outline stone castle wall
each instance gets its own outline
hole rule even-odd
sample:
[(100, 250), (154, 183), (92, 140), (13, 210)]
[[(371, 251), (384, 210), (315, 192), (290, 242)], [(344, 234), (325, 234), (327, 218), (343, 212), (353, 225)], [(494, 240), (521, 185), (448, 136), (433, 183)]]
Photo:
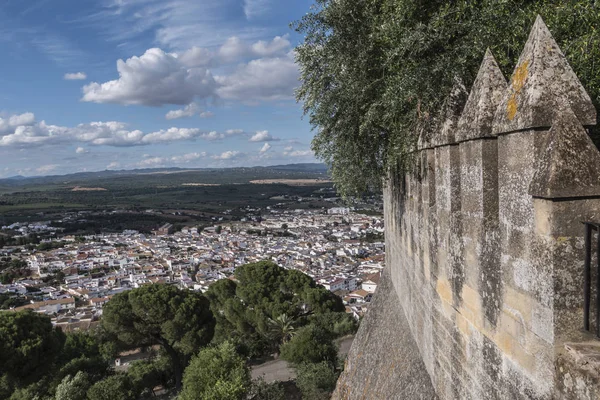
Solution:
[[(412, 340), (399, 339), (395, 345), (412, 349), (421, 356), (419, 363), (395, 355), (388, 345), (379, 348), (377, 357), (366, 360), (360, 350), (380, 336), (378, 325), (368, 321), (361, 329), (333, 398), (407, 398), (396, 389), (403, 383), (385, 386), (386, 376), (398, 376), (397, 370), (416, 368), (427, 372), (429, 385), (421, 385), (425, 394), (432, 388), (441, 399), (599, 399), (598, 370), (590, 360), (600, 356), (600, 345), (591, 334), (582, 332), (583, 305), (584, 221), (600, 221), (600, 156), (585, 129), (596, 124), (596, 109), (542, 20), (538, 17), (509, 84), (488, 50), (469, 95), (459, 85), (448, 99), (444, 120), (437, 131), (421, 133), (415, 157), (415, 168), (405, 176), (391, 176), (385, 190), (386, 261), (393, 294), (381, 292), (377, 296), (393, 296), (400, 303), (396, 308), (404, 314), (397, 329), (411, 331)], [(378, 391), (369, 391), (367, 378), (378, 375)], [(381, 316), (380, 302), (373, 305), (380, 320)]]

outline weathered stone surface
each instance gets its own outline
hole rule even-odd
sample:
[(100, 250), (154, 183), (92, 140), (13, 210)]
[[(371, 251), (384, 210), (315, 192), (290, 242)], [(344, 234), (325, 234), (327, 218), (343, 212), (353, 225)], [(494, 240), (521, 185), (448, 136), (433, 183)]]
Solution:
[(534, 128), (549, 128), (557, 114), (570, 107), (583, 126), (596, 125), (596, 111), (590, 98), (564, 56), (541, 17), (538, 17), (512, 76), (510, 84), (495, 114), (493, 129), (493, 134), (502, 134)]
[(497, 140), (474, 140), (460, 143), (461, 185), (461, 208), (463, 231), (462, 235), (465, 272), (467, 284), (474, 288), (479, 288), (482, 306), (484, 310), (485, 317), (495, 328), (501, 310), (502, 284), (500, 264), (498, 221), (498, 149)]
[(457, 126), (456, 141), (460, 142), (479, 138), (492, 137), (492, 125), (495, 113), (507, 88), (507, 82), (489, 48), (486, 52), (482, 63)]
[(538, 161), (535, 174), (529, 188), (529, 194), (534, 197), (552, 199), (579, 197), (593, 197), (600, 196), (600, 154), (572, 110), (568, 109), (558, 115), (551, 129), (548, 141)]
[(393, 287), (388, 270), (382, 276), (380, 285), (367, 315), (363, 321), (351, 348), (344, 371), (338, 382), (337, 387), (332, 399), (365, 399), (437, 399), (428, 374), (412, 335), (402, 307)]
[(565, 400), (587, 400), (598, 399), (600, 396), (598, 389), (600, 386), (600, 350), (598, 340), (593, 342), (573, 343), (566, 343), (563, 351), (559, 352), (556, 364), (556, 372), (559, 377), (555, 392), (555, 398)]

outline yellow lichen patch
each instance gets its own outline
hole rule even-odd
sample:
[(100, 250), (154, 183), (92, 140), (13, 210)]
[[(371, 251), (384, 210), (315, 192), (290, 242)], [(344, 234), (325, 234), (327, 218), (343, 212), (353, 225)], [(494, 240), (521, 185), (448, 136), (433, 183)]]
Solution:
[(527, 60), (522, 63), (522, 64), (518, 66), (514, 74), (512, 81), (512, 87), (515, 92), (519, 93), (524, 86), (527, 77), (528, 71), (529, 61)]
[(511, 97), (508, 102), (507, 109), (507, 116), (510, 121), (511, 121), (515, 118), (517, 111), (516, 93), (513, 93)]
[(529, 61), (527, 60), (520, 64), (516, 69), (512, 79), (512, 85), (513, 93), (510, 98), (507, 105), (507, 115), (508, 119), (512, 121), (515, 117), (517, 113), (518, 109), (517, 102), (517, 96), (521, 91), (525, 84), (528, 74)]

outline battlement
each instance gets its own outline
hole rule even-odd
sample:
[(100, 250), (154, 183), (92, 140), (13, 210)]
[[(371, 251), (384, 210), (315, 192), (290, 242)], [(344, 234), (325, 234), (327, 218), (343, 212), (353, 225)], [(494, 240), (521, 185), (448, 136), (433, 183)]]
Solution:
[[(600, 357), (600, 347), (592, 335), (583, 331), (583, 284), (585, 231), (582, 221), (600, 221), (600, 154), (585, 130), (596, 123), (596, 109), (542, 19), (538, 17), (512, 76), (508, 84), (490, 51), (486, 52), (479, 72), (468, 97), (459, 83), (448, 99), (436, 129), (421, 132), (414, 156), (415, 168), (403, 176), (390, 176), (385, 190), (386, 262), (393, 290), (415, 343), (400, 342), (398, 346), (416, 346), (435, 392), (441, 399), (592, 399), (600, 396), (597, 370), (589, 361)], [(376, 394), (354, 395), (350, 389), (354, 370), (367, 367), (353, 349), (336, 398), (402, 398), (382, 385)], [(373, 324), (366, 324), (359, 337), (377, 330)], [(397, 359), (393, 368), (412, 368)], [(385, 374), (374, 363), (373, 374)], [(382, 348), (381, 358), (390, 352)]]

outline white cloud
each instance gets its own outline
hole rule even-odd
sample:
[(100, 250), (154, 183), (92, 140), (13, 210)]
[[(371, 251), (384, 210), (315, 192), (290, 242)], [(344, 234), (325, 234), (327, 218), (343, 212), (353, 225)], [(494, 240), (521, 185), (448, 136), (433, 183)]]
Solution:
[(294, 151), (289, 154), (292, 157), (302, 157), (313, 156), (313, 155), (312, 151), (308, 150), (304, 150), (306, 151)]
[(263, 15), (267, 13), (269, 9), (270, 4), (270, 0), (244, 0), (244, 11), (246, 18), (250, 20)]
[(244, 134), (244, 130), (235, 129), (231, 129), (233, 130), (228, 130), (224, 132), (211, 131), (211, 132), (201, 134), (201, 138), (208, 141), (213, 141), (225, 139), (225, 138), (230, 137), (242, 135)]
[(64, 79), (67, 80), (83, 80), (87, 79), (87, 75), (83, 72), (77, 72), (75, 73), (67, 73), (64, 75)]
[(200, 129), (192, 128), (191, 129), (185, 128), (176, 128), (174, 127), (167, 130), (162, 130), (145, 135), (140, 141), (144, 144), (151, 144), (169, 142), (185, 140), (189, 140), (198, 137), (202, 135), (202, 131)]
[(185, 163), (197, 160), (201, 158), (203, 158), (207, 156), (207, 152), (203, 152), (199, 153), (195, 152), (196, 153), (190, 153), (182, 155), (176, 156), (171, 157), (171, 162), (178, 163)]
[[(202, 100), (220, 98), (228, 100), (239, 100), (247, 103), (287, 99), (293, 98), (293, 88), (297, 86), (299, 73), (290, 50), (291, 44), (287, 36), (277, 36), (271, 40), (250, 42), (235, 36), (227, 39), (223, 45), (215, 51), (197, 47), (193, 47), (182, 53), (168, 53), (159, 48), (148, 49), (143, 55), (117, 61), (117, 71), (120, 78), (102, 83), (94, 82), (84, 85), (82, 100), (89, 102), (131, 105), (161, 106), (166, 104), (187, 105), (185, 109), (170, 111), (167, 115), (167, 120), (193, 115), (191, 106), (195, 99)], [(208, 67), (216, 67), (247, 59), (252, 60), (238, 66), (233, 72), (214, 77)]]
[(0, 146), (22, 145), (31, 146), (40, 145), (52, 140), (59, 138), (64, 131), (64, 128), (47, 125), (44, 121), (37, 124), (27, 125), (20, 125), (14, 128), (14, 130), (10, 133), (0, 136)]
[(293, 151), (293, 147), (291, 146), (287, 146), (289, 147), (285, 147), (284, 150), (285, 152), (289, 152)]
[(193, 46), (208, 47), (214, 48), (222, 44), (225, 38), (232, 36), (239, 36), (247, 40), (254, 40), (264, 37), (269, 34), (271, 27), (262, 27), (255, 24), (241, 24), (233, 21), (229, 11), (239, 9), (245, 5), (242, 0), (101, 0), (102, 7), (92, 10), (84, 22), (93, 25), (98, 29), (110, 40), (120, 43), (126, 42), (136, 44), (152, 36), (155, 41), (166, 48), (179, 50), (188, 49)]
[(292, 99), (294, 89), (298, 84), (299, 72), (291, 54), (289, 54), (284, 57), (256, 59), (249, 62), (250, 63), (240, 65), (233, 74), (225, 76), (216, 76), (215, 79), (219, 86), (216, 91), (220, 98), (231, 100), (237, 100), (245, 102), (267, 101)]
[(251, 46), (252, 54), (262, 57), (271, 57), (277, 55), (283, 55), (287, 53), (291, 47), (291, 43), (288, 39), (289, 36), (287, 34), (283, 36), (276, 36), (269, 42), (261, 40), (256, 42)]
[(56, 164), (47, 164), (49, 165), (44, 165), (37, 168), (36, 171), (37, 172), (42, 174), (46, 174), (55, 170), (60, 166)]
[(220, 160), (230, 160), (235, 159), (242, 156), (244, 154), (239, 151), (227, 151), (220, 154), (221, 155), (216, 155), (212, 156), (213, 159)]
[(244, 134), (244, 131), (240, 129), (228, 129), (230, 130), (226, 130), (225, 133), (230, 136), (239, 135)]
[(177, 56), (182, 63), (184, 65), (191, 68), (198, 67), (208, 67), (213, 65), (215, 60), (215, 54), (209, 50), (205, 48), (195, 47), (195, 46)]
[(76, 153), (79, 154), (85, 154), (89, 152), (89, 151), (82, 147), (77, 147), (76, 149)]
[(193, 152), (195, 153), (190, 153), (168, 157), (152, 157), (150, 156), (146, 157), (141, 161), (135, 165), (142, 168), (158, 167), (165, 166), (171, 164), (184, 164), (201, 159), (207, 157), (207, 153), (205, 152), (197, 153), (199, 152)]
[(210, 118), (214, 116), (214, 113), (209, 111), (202, 111), (201, 107), (196, 103), (191, 103), (182, 109), (173, 110), (168, 112), (165, 116), (167, 120), (180, 119), (178, 118), (191, 117), (197, 114), (201, 118)]
[[(85, 124), (80, 124), (73, 128), (61, 128), (63, 134), (62, 139), (70, 138), (80, 142), (84, 142), (93, 145), (124, 146), (129, 146), (137, 144), (141, 142), (145, 136), (143, 132), (139, 130), (128, 130), (125, 123), (114, 121), (106, 122), (93, 122)], [(58, 135), (53, 137), (57, 140), (62, 138)], [(51, 142), (52, 136), (49, 138)]]
[(221, 64), (233, 62), (245, 58), (251, 58), (270, 57), (280, 55), (285, 55), (292, 46), (287, 35), (283, 36), (277, 36), (270, 41), (265, 41), (261, 40), (251, 44), (235, 36), (228, 38), (222, 46), (220, 47), (216, 56), (216, 62)]
[(263, 154), (267, 152), (272, 147), (269, 143), (265, 143), (261, 149), (260, 148), (260, 153)]
[(182, 109), (174, 110), (168, 112), (165, 116), (167, 120), (177, 119), (179, 118), (190, 117), (194, 115), (200, 111), (200, 107), (195, 103), (190, 103)]
[(143, 160), (138, 163), (137, 166), (143, 168), (155, 167), (164, 166), (167, 161), (167, 159), (160, 157), (151, 157)]
[(106, 82), (101, 84), (94, 82), (83, 87), (83, 101), (102, 103), (114, 103), (128, 105), (137, 105), (158, 106), (166, 104), (176, 104), (180, 105), (189, 104), (196, 98), (208, 98), (214, 96), (216, 84), (211, 72), (205, 68), (187, 68), (174, 54), (165, 52), (157, 47), (148, 50), (140, 57), (135, 56), (125, 61), (117, 60), (117, 70), (119, 74), (119, 79)]
[(19, 126), (29, 126), (35, 124), (35, 117), (33, 113), (25, 113), (18, 115), (13, 115), (7, 118), (0, 118), (0, 134), (12, 132)]
[(230, 37), (215, 51), (195, 46), (177, 55), (178, 59), (187, 67), (191, 68), (200, 67), (214, 67), (232, 63), (245, 59), (266, 57), (283, 56), (291, 50), (291, 43), (288, 38), (288, 35), (274, 37), (271, 41), (260, 40), (252, 43), (237, 36)]
[(116, 162), (112, 162), (106, 166), (107, 171), (108, 170), (112, 170), (116, 169), (120, 167), (120, 163), (115, 161)]
[(249, 141), (254, 142), (261, 142), (276, 141), (281, 140), (273, 137), (269, 132), (265, 130), (266, 131), (259, 131), (254, 134), (249, 140)]
[[(27, 113), (6, 118), (0, 118), (0, 147), (9, 146), (29, 147), (50, 144), (79, 142), (97, 146), (134, 146), (181, 141), (188, 141), (198, 139), (213, 140), (222, 139), (239, 135), (244, 135), (244, 131), (238, 129), (228, 130), (224, 132), (207, 132), (197, 128), (182, 128), (174, 127), (149, 133), (138, 130), (131, 130), (127, 124), (116, 121), (83, 123), (73, 127), (67, 127), (50, 125), (43, 121), (37, 123), (33, 114)], [(81, 147), (76, 149), (77, 154), (86, 149)]]
[(208, 141), (212, 141), (221, 140), (225, 138), (227, 136), (223, 133), (221, 133), (214, 131), (210, 131), (212, 132), (204, 133), (201, 135), (202, 139), (204, 139)]

